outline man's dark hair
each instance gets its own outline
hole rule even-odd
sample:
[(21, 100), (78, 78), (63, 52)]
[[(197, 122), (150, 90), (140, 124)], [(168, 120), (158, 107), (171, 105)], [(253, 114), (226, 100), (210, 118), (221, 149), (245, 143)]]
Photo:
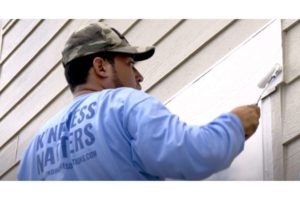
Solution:
[(95, 57), (101, 57), (106, 60), (110, 62), (112, 64), (114, 64), (114, 60), (115, 54), (111, 53), (96, 53), (94, 54), (89, 55), (82, 57), (80, 57), (64, 65), (65, 72), (64, 70), (65, 77), (67, 81), (72, 92), (74, 92), (75, 87), (82, 84), (86, 83), (88, 75), (88, 73), (90, 69), (93, 65), (93, 61)]

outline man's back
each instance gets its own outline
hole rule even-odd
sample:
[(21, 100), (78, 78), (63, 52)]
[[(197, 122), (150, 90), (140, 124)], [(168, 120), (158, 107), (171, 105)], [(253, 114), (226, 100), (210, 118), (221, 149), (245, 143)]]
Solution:
[(146, 179), (131, 162), (130, 137), (123, 128), (122, 121), (123, 111), (127, 96), (133, 91), (130, 89), (121, 89), (108, 90), (79, 96), (69, 105), (48, 122), (39, 132), (31, 144), (24, 157), (27, 163), (21, 163), (21, 169), (19, 175), (19, 179), (56, 180), (86, 180), (125, 179)]

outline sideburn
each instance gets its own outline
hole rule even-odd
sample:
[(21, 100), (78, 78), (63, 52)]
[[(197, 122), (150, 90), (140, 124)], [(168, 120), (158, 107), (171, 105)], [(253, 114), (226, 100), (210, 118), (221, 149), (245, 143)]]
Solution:
[(112, 80), (115, 86), (115, 88), (124, 87), (124, 83), (123, 85), (119, 78), (116, 70), (115, 67), (114, 63), (111, 63), (113, 71), (113, 75)]

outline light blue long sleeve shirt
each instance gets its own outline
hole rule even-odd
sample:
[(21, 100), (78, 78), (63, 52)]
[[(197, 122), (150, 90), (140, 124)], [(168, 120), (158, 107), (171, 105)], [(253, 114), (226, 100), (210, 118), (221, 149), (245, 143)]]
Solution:
[(18, 176), (18, 180), (162, 180), (166, 178), (177, 179), (187, 179), (192, 180), (205, 178), (216, 172), (229, 167), (233, 160), (244, 148), (244, 131), (240, 119), (232, 113), (224, 113), (208, 124), (200, 126), (190, 126), (180, 120), (178, 116), (173, 114), (159, 101), (146, 93), (133, 89), (123, 87), (123, 88), (104, 90), (100, 92), (85, 94), (75, 98), (73, 102), (55, 116), (38, 132), (25, 152), (21, 161)]

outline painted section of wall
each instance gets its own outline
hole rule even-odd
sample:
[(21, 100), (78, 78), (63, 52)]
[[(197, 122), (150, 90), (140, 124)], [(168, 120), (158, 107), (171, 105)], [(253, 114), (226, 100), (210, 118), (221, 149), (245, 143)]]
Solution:
[[(237, 105), (243, 105), (252, 104), (256, 102), (262, 90), (256, 85), (266, 73), (277, 63), (282, 64), (282, 57), (281, 24), (279, 20), (275, 20), (260, 30), (214, 65), (171, 99), (167, 104), (169, 109), (180, 116), (182, 120), (192, 124), (205, 124), (209, 122), (221, 113), (229, 111)], [(246, 142), (244, 150), (231, 165), (231, 167), (210, 177), (209, 180), (263, 180), (263, 145), (263, 133), (260, 126), (253, 137)]]
[[(39, 128), (44, 123), (59, 110), (73, 99), (63, 75), (63, 69), (60, 62), (61, 51), (68, 36), (75, 30), (99, 19), (85, 20), (20, 20), (6, 20), (3, 24), (3, 49), (0, 70), (0, 164), (0, 178), (6, 180), (15, 179), (19, 161), (24, 150), (35, 133)], [(170, 20), (142, 20), (130, 19), (124, 20), (107, 19), (101, 20), (123, 32), (132, 45), (155, 45), (158, 49), (153, 58), (144, 62), (137, 63), (137, 67), (143, 74), (145, 78), (143, 86), (146, 91), (164, 101), (170, 97), (251, 35), (266, 24), (270, 20), (182, 20), (178, 19)]]

